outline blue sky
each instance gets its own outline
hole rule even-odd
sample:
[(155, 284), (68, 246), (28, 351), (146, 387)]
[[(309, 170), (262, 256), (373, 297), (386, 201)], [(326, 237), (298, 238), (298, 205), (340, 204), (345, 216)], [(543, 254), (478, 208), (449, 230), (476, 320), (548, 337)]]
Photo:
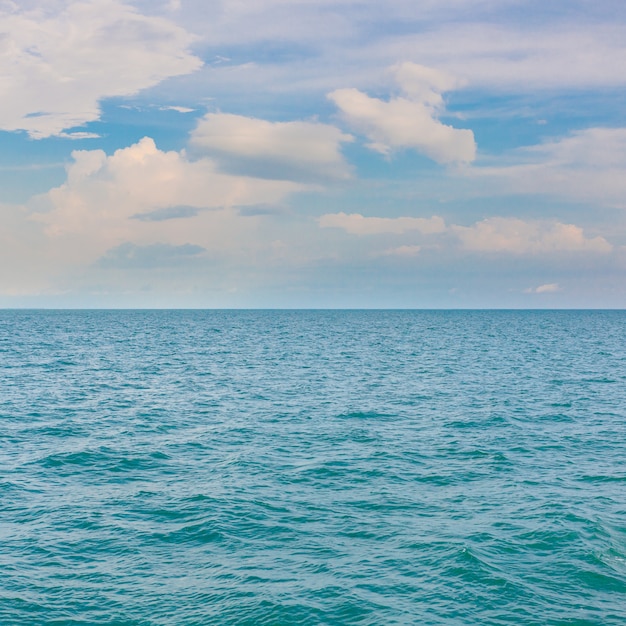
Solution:
[(0, 306), (17, 307), (593, 307), (626, 307), (626, 5), (615, 1), (445, 0), (222, 0), (29, 0), (0, 2)]

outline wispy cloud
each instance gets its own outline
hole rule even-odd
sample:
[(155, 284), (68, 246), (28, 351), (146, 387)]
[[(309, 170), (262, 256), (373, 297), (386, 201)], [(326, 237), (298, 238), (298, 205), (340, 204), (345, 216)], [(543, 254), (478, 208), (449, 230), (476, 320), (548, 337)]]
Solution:
[(550, 283), (546, 284), (543, 284), (533, 288), (528, 288), (524, 290), (525, 293), (534, 294), (538, 294), (555, 293), (561, 291), (561, 288), (558, 283)]
[(501, 188), (507, 192), (556, 195), (580, 202), (592, 201), (615, 207), (626, 207), (626, 128), (591, 128), (575, 131), (566, 136), (514, 151), (506, 155), (507, 163), (476, 167), (466, 170), (466, 174), (474, 177), (490, 179), (496, 190)]
[(182, 106), (176, 106), (172, 105), (170, 106), (159, 106), (158, 109), (162, 111), (173, 111), (184, 114), (189, 113), (196, 111), (196, 109)]

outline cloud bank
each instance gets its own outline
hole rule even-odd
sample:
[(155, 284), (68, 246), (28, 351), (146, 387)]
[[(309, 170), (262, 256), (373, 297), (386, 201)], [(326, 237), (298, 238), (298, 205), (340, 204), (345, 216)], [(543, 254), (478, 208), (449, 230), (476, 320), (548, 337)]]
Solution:
[(459, 239), (464, 249), (475, 252), (496, 253), (505, 253), (519, 255), (539, 254), (563, 252), (584, 252), (606, 254), (612, 250), (612, 245), (600, 236), (590, 238), (586, 237), (582, 228), (572, 224), (566, 224), (554, 221), (526, 221), (515, 218), (492, 217), (481, 221), (469, 227), (454, 225), (450, 227)]
[[(447, 234), (458, 241), (462, 249), (473, 252), (494, 253), (512, 255), (525, 255), (572, 252), (581, 252), (605, 254), (612, 251), (613, 247), (604, 237), (587, 237), (579, 226), (546, 220), (524, 220), (515, 218), (495, 217), (482, 220), (470, 226), (464, 226), (453, 224), (447, 225), (442, 217), (436, 216), (429, 218), (403, 217), (392, 218), (374, 217), (365, 217), (360, 214), (346, 214), (342, 212), (334, 214), (325, 214), (318, 219), (320, 228), (335, 228), (340, 229), (351, 235), (378, 235), (387, 234), (402, 235), (413, 231), (423, 235), (438, 235)], [(419, 251), (419, 246), (406, 245), (388, 250), (385, 254), (412, 255)]]

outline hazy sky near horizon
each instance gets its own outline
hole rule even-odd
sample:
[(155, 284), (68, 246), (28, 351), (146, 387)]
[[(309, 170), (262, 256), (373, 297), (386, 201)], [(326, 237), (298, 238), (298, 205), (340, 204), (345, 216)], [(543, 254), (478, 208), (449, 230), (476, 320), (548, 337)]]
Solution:
[(626, 4), (616, 0), (386, 0), (20, 0), (0, 0), (0, 306), (87, 307), (626, 307)]

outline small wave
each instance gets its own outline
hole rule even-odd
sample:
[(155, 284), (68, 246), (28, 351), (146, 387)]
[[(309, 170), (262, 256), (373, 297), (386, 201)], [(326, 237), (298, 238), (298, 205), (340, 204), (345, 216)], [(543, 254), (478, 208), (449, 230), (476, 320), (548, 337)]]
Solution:
[(626, 475), (584, 475), (580, 477), (580, 480), (584, 482), (595, 483), (619, 483), (626, 482)]
[(217, 544), (226, 541), (225, 535), (216, 523), (217, 522), (210, 520), (184, 525), (174, 530), (164, 530), (151, 533), (152, 540), (176, 545), (193, 544), (200, 545)]
[(391, 419), (395, 416), (387, 413), (383, 413), (375, 411), (354, 411), (338, 414), (337, 417), (339, 419), (344, 419), (348, 420), (352, 419), (357, 420), (384, 420)]

